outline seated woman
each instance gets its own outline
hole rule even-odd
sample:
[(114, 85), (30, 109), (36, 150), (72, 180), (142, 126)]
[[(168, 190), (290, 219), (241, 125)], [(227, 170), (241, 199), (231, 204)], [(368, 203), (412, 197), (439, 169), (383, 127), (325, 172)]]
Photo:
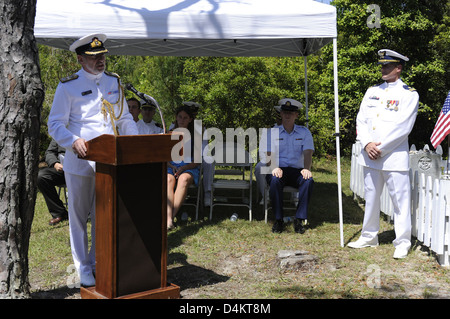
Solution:
[[(187, 194), (188, 187), (192, 184), (198, 185), (200, 170), (200, 163), (193, 163), (193, 158), (192, 154), (189, 154), (189, 158), (186, 158), (187, 154), (184, 154), (184, 160), (180, 162), (176, 162), (172, 161), (168, 163), (167, 188), (168, 197), (167, 204), (167, 228), (170, 229), (174, 227), (173, 221), (184, 201)], [(191, 150), (194, 151), (193, 143), (194, 137), (194, 129), (193, 116), (189, 107), (184, 105), (177, 108), (176, 112), (175, 125), (174, 130), (178, 128), (183, 128), (188, 129), (191, 134)]]

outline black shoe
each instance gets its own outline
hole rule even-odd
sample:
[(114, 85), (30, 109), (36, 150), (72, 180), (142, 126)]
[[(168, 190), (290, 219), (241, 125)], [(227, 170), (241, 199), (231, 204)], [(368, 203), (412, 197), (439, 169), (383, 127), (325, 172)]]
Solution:
[(275, 233), (281, 233), (283, 231), (284, 225), (283, 220), (276, 220), (272, 228), (272, 232)]
[(303, 225), (303, 220), (301, 219), (297, 219), (297, 217), (294, 221), (294, 229), (296, 233), (303, 234), (305, 231), (305, 229)]
[(68, 219), (68, 216), (60, 216), (62, 217), (53, 218), (49, 221), (49, 225), (52, 226), (54, 226), (58, 224), (63, 221)]

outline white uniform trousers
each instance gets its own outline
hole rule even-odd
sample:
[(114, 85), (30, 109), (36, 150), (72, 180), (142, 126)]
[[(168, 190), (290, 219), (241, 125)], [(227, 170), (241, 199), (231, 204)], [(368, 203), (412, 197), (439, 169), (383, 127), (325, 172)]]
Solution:
[(266, 178), (265, 180), (266, 174), (261, 174), (261, 167), (266, 164), (261, 163), (263, 162), (258, 162), (255, 166), (254, 173), (257, 185), (262, 198), (264, 198), (264, 194), (266, 187)]
[(202, 164), (203, 184), (203, 191), (206, 192), (211, 192), (211, 186), (214, 176), (214, 163), (209, 163), (203, 160)]
[(385, 182), (392, 201), (394, 209), (394, 226), (396, 238), (393, 242), (395, 248), (402, 246), (409, 250), (411, 243), (411, 205), (410, 201), (411, 195), (409, 171), (385, 171), (364, 167), (365, 197), (365, 212), (361, 237), (369, 241), (375, 238), (378, 233), (380, 225), (380, 199)]
[[(68, 193), (69, 223), (71, 247), (73, 261), (79, 275), (82, 273), (88, 274), (90, 272), (95, 271), (95, 177), (91, 176), (84, 176), (67, 173), (65, 173), (66, 182)], [(87, 223), (89, 216), (91, 220), (91, 247), (89, 250)]]

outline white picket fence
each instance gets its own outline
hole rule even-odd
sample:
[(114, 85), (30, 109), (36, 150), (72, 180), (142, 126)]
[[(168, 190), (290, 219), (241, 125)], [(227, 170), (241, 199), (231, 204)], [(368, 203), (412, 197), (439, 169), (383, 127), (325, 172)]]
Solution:
[[(443, 266), (450, 266), (450, 257), (449, 253), (450, 239), (450, 175), (442, 174), (437, 178), (423, 172), (416, 168), (411, 167), (410, 171), (411, 183), (411, 201), (412, 235), (429, 248), (436, 254), (439, 264)], [(354, 194), (361, 198), (364, 198), (364, 190), (363, 167), (357, 163), (357, 159), (361, 151), (360, 143), (355, 143), (352, 148), (351, 169), (350, 188)], [(382, 193), (381, 200), (381, 211), (393, 219), (394, 217), (392, 202), (385, 186)]]

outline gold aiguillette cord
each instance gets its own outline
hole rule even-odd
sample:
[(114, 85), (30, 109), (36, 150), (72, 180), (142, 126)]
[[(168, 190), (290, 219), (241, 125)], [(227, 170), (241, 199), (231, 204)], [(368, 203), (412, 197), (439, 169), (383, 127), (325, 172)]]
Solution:
[[(121, 86), (120, 81), (118, 78), (119, 96), (119, 97), (116, 103), (111, 103), (102, 97), (102, 103), (101, 112), (104, 116), (106, 121), (107, 114), (109, 114), (110, 119), (114, 132), (115, 136), (119, 135), (116, 128), (115, 121), (119, 120), (122, 115), (123, 111), (123, 103), (124, 89), (122, 85)], [(120, 112), (118, 116), (115, 115), (114, 106), (116, 105), (120, 105), (119, 108)]]

